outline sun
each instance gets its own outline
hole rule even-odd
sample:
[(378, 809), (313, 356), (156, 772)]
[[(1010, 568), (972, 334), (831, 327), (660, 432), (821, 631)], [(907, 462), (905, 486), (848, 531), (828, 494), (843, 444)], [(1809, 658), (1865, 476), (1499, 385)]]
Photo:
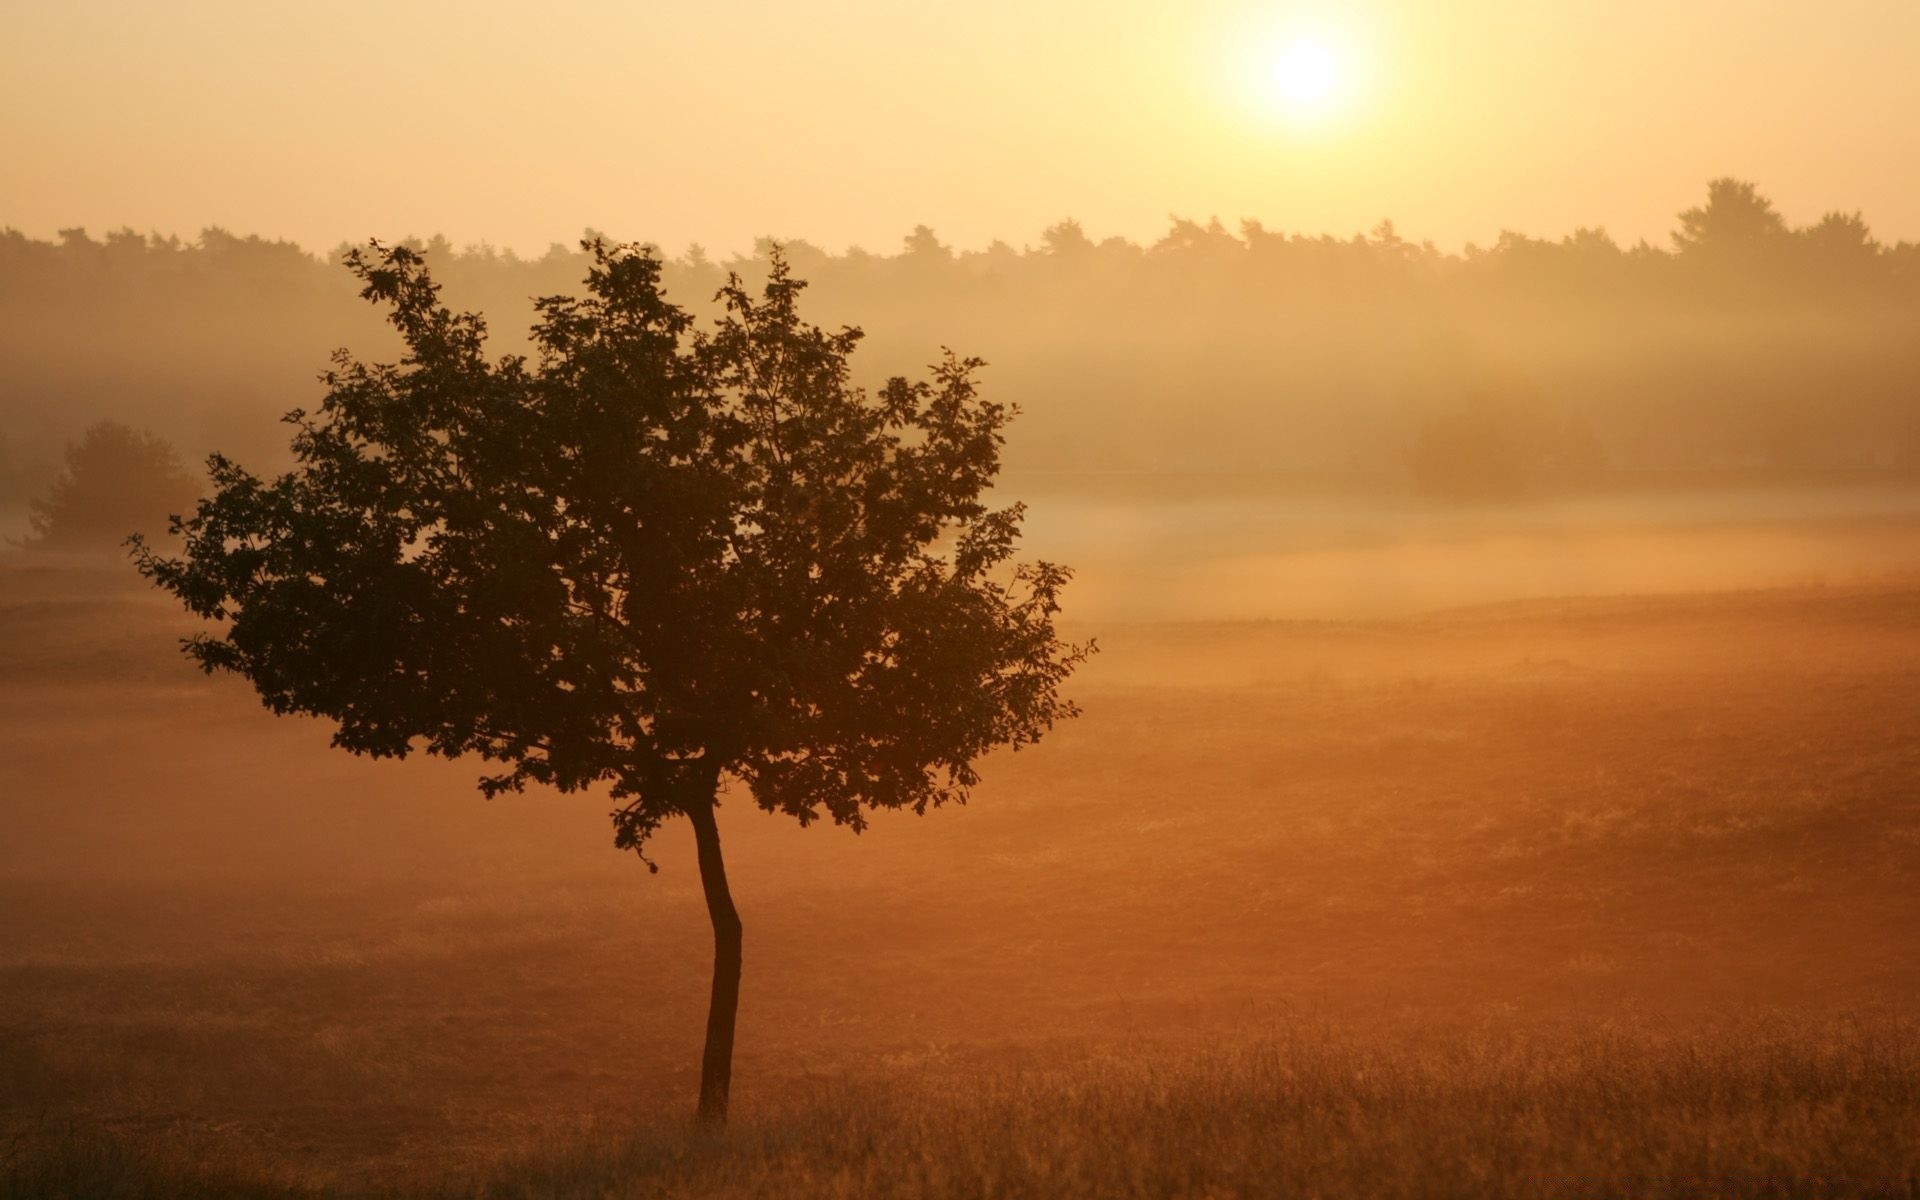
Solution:
[(1266, 91), (1268, 103), (1277, 114), (1292, 119), (1314, 119), (1324, 116), (1341, 105), (1351, 84), (1351, 72), (1346, 61), (1328, 42), (1314, 38), (1299, 38), (1282, 44), (1267, 63)]
[(1273, 65), (1273, 81), (1279, 92), (1288, 102), (1303, 106), (1317, 106), (1330, 98), (1340, 82), (1340, 64), (1330, 48), (1320, 41), (1300, 40), (1285, 46), (1278, 55)]

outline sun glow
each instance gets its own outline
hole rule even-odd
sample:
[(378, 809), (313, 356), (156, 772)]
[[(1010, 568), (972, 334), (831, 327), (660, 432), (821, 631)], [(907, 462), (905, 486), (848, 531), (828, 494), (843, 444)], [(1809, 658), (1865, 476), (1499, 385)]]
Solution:
[(1281, 43), (1262, 65), (1264, 77), (1261, 81), (1265, 105), (1273, 114), (1292, 121), (1319, 121), (1343, 106), (1352, 89), (1353, 73), (1348, 58), (1327, 40), (1302, 37)]

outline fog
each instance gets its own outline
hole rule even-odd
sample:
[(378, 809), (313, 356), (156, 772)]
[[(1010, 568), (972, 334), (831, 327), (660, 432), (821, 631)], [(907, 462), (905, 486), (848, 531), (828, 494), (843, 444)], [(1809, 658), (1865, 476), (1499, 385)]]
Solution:
[[(1095, 241), (1070, 221), (1041, 232), (1029, 246), (955, 252), (922, 226), (893, 254), (828, 254), (798, 239), (784, 243), (815, 320), (867, 331), (858, 367), (874, 383), (934, 361), (943, 345), (987, 360), (994, 394), (1023, 410), (1005, 455), (1009, 476), (1226, 476), (1360, 492), (1485, 501), (1626, 484), (1711, 480), (1807, 482), (1913, 474), (1920, 457), (1920, 246), (1879, 243), (1859, 215), (1841, 212), (1793, 229), (1753, 185), (1722, 179), (1675, 221), (1671, 245), (1623, 245), (1590, 228), (1545, 241), (1514, 234), (1458, 254), (1400, 240), (1390, 224), (1350, 237), (1178, 220), (1158, 242)], [(359, 300), (338, 256), (210, 229), (191, 241), (122, 232), (97, 240), (75, 229), (53, 244), (10, 233), (0, 240), (0, 497), (19, 502), (52, 476), (63, 444), (99, 418), (153, 429), (193, 460), (214, 449), (267, 463), (285, 444), (278, 416), (317, 399), (314, 379), (336, 347), (376, 360), (394, 348), (376, 312)], [(435, 240), (420, 244), (453, 305), (485, 314), (500, 354), (524, 350), (533, 297), (577, 290), (586, 261), (576, 246), (530, 260)], [(676, 302), (702, 312), (730, 270), (759, 279), (770, 244), (756, 258), (713, 262), (695, 248), (669, 258), (664, 283)]]
[[(954, 350), (987, 358), (982, 393), (1020, 405), (989, 500), (1027, 504), (1020, 556), (1070, 564), (1060, 631), (1101, 648), (1065, 685), (1083, 711), (1034, 745), (988, 753), (968, 804), (876, 813), (864, 833), (760, 810), (742, 779), (724, 780), (717, 809), (747, 937), (731, 1141), (686, 1140), (713, 946), (689, 821), (668, 821), (641, 861), (612, 847), (606, 787), (477, 796), (474, 760), (359, 758), (330, 745), (331, 722), (269, 713), (245, 679), (195, 670), (180, 642), (210, 628), (135, 573), (118, 538), (186, 507), (212, 450), (270, 474), (290, 465), (285, 411), (318, 403), (330, 350), (392, 361), (401, 347), (335, 252), (235, 236), (0, 238), (0, 1041), (0, 1128), (18, 1132), (20, 1194), (86, 1194), (115, 1179), (158, 1180), (153, 1194), (823, 1195), (1264, 1195), (1532, 1195), (1544, 1178), (1601, 1179), (1609, 1196), (1710, 1179), (1731, 1196), (1914, 1180), (1916, 923), (1920, 923), (1920, 756), (1920, 246), (1881, 244), (1852, 216), (1791, 228), (1752, 186), (1719, 180), (1659, 248), (1586, 231), (1448, 253), (1379, 230), (1339, 239), (1181, 221), (1150, 246), (1051, 228), (1031, 247), (955, 252), (923, 228), (886, 256), (783, 243), (809, 319), (867, 330), (853, 365), (872, 387)], [(451, 303), (487, 316), (494, 354), (527, 353), (532, 296), (577, 292), (589, 256), (567, 246), (535, 259), (416, 242)], [(665, 288), (707, 321), (728, 272), (763, 281), (774, 246), (749, 259), (666, 258)]]

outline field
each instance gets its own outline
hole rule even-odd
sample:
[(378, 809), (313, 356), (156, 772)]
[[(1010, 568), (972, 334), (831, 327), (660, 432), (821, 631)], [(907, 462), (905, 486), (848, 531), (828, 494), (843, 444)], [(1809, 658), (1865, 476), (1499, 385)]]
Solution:
[[(172, 650), (186, 621), (113, 563), (24, 555), (0, 560), (0, 1187), (5, 1195), (1257, 1196), (1920, 1195), (1920, 581), (1889, 568), (1920, 545), (1912, 518), (1877, 514), (1779, 555), (1773, 531), (1591, 532), (1587, 545), (1697, 568), (1671, 588), (1590, 586), (1590, 598), (1541, 596), (1564, 572), (1480, 595), (1513, 535), (1473, 542), (1451, 585), (1369, 608), (1327, 591), (1321, 611), (1250, 620), (1244, 594), (1212, 614), (1140, 577), (1084, 529), (1054, 535), (1092, 548), (1083, 625), (1104, 647), (1074, 691), (1087, 713), (1036, 750), (994, 759), (968, 808), (877, 821), (864, 836), (777, 822), (738, 796), (720, 814), (748, 938), (733, 1131), (720, 1143), (689, 1132), (710, 938), (684, 829), (657, 839), (658, 876), (612, 850), (602, 802), (590, 797), (478, 798), (466, 764), (363, 762), (328, 750), (322, 725), (270, 717), (236, 680), (199, 677)], [(1311, 554), (1378, 600), (1390, 560), (1307, 548), (1270, 560), (1274, 580)]]

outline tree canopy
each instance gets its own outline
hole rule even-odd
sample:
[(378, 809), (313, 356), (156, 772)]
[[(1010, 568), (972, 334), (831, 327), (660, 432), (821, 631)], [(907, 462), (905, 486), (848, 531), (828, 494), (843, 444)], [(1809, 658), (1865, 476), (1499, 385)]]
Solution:
[(640, 249), (594, 244), (586, 296), (539, 300), (535, 357), (486, 358), (484, 320), (444, 308), (419, 254), (400, 246), (351, 257), (368, 298), (387, 304), (409, 351), (398, 365), (367, 365), (338, 354), (318, 411), (291, 413), (297, 469), (269, 482), (216, 455), (213, 495), (182, 525), (183, 557), (141, 551), (140, 568), (200, 615), (227, 623), (188, 646), (200, 665), (247, 675), (273, 710), (332, 717), (338, 745), (366, 755), (475, 754), (504, 765), (481, 783), (489, 793), (541, 782), (567, 791), (605, 782), (622, 804), (615, 814), (620, 845), (634, 847), (682, 806), (676, 783), (693, 764), (739, 776), (763, 808), (860, 827), (864, 808), (927, 807), (966, 796), (978, 754), (997, 744), (1025, 745), (1073, 709), (1058, 687), (1087, 649), (1063, 644), (1052, 625), (1068, 570), (1054, 564), (1010, 565), (1023, 508), (986, 505), (1009, 410), (978, 395), (975, 360), (947, 355), (926, 380), (893, 379), (872, 396), (849, 381), (858, 330), (822, 331), (798, 316), (799, 281), (779, 262), (758, 298), (734, 281), (724, 288), (725, 316), (707, 333), (661, 294), (658, 262)]

